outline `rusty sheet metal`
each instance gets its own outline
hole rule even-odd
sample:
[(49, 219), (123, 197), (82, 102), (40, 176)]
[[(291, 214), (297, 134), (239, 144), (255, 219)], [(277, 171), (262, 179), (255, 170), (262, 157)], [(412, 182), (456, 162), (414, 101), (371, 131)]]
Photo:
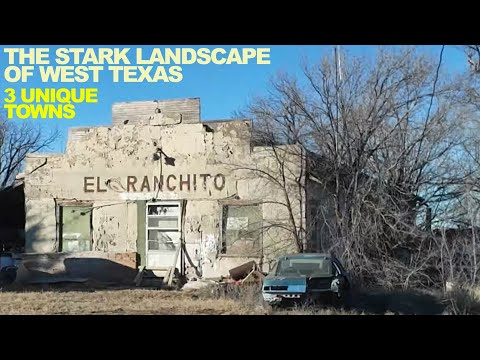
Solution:
[(255, 261), (251, 261), (234, 268), (229, 270), (229, 273), (232, 279), (237, 280), (241, 280), (248, 276), (250, 272), (257, 269), (257, 265)]

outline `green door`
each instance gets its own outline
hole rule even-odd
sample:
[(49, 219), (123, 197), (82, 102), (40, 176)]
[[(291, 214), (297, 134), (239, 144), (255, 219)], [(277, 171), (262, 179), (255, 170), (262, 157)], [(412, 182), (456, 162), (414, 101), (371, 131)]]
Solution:
[(92, 207), (64, 206), (61, 209), (61, 216), (62, 220), (61, 229), (61, 246), (60, 251), (65, 252), (87, 251), (91, 251), (92, 244), (91, 227)]

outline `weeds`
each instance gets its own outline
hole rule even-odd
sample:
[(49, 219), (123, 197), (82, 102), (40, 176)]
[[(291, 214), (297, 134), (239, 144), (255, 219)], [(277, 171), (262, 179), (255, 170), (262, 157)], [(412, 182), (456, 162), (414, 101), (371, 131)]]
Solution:
[(445, 300), (444, 300), (447, 304), (446, 313), (454, 315), (480, 315), (480, 287), (454, 287), (451, 291), (446, 293)]

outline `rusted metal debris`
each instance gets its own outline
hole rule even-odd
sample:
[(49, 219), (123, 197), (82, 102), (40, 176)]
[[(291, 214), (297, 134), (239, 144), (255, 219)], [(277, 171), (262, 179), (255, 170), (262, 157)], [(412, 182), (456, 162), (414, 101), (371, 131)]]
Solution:
[(250, 283), (261, 282), (265, 276), (260, 270), (259, 266), (257, 265), (255, 261), (251, 261), (229, 270), (231, 280), (238, 283)]
[(258, 267), (255, 261), (251, 261), (231, 269), (230, 268), (229, 272), (231, 279), (236, 280), (236, 281), (244, 279), (250, 272), (257, 269)]
[(263, 273), (257, 270), (252, 270), (242, 281), (242, 283), (258, 283), (262, 282), (265, 276)]
[(189, 281), (183, 286), (182, 290), (197, 290), (201, 288), (206, 287), (213, 285), (217, 285), (221, 288), (225, 288), (230, 285), (252, 285), (261, 283), (266, 275), (260, 270), (260, 268), (255, 261), (251, 261), (229, 270), (229, 276), (218, 280), (205, 280)]

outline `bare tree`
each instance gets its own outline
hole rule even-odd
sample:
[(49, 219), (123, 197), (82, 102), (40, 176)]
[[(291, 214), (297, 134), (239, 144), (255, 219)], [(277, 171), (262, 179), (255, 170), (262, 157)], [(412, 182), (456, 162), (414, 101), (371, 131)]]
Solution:
[(463, 107), (471, 109), (471, 117), (466, 123), (465, 130), (462, 135), (463, 147), (461, 154), (457, 154), (457, 158), (461, 159), (459, 172), (463, 172), (465, 179), (454, 187), (457, 194), (456, 198), (445, 206), (445, 211), (443, 215), (444, 225), (441, 231), (440, 261), (445, 265), (445, 257), (449, 266), (445, 269), (441, 267), (443, 271), (443, 280), (458, 284), (466, 284), (473, 285), (477, 282), (479, 267), (478, 263), (479, 245), (478, 238), (479, 234), (480, 192), (480, 139), (478, 135), (480, 103), (480, 45), (465, 45), (464, 48), (470, 68), (465, 85), (463, 100)]
[(256, 147), (256, 153), (259, 158), (265, 157), (265, 161), (260, 161), (255, 164), (228, 164), (235, 170), (245, 170), (264, 181), (269, 189), (262, 203), (272, 205), (284, 213), (274, 220), (263, 221), (262, 230), (264, 234), (271, 231), (275, 233), (275, 241), (264, 242), (262, 249), (263, 255), (273, 258), (278, 252), (282, 253), (291, 251), (302, 252), (308, 250), (306, 241), (312, 231), (312, 227), (307, 227), (305, 210), (308, 206), (305, 202), (306, 181), (308, 174), (308, 154), (300, 139), (307, 135), (304, 131), (305, 119), (293, 103), (284, 101), (281, 91), (281, 84), (272, 81), (273, 90), (269, 97), (256, 99), (245, 108), (237, 112), (233, 115), (238, 118), (254, 118), (252, 145)]
[(478, 73), (480, 73), (480, 45), (465, 45), (464, 49), (467, 56), (468, 62), (473, 72)]
[(54, 130), (47, 134), (43, 131), (40, 126), (25, 122), (19, 124), (13, 121), (2, 120), (0, 122), (0, 189), (9, 186), (15, 179), (16, 175), (20, 172), (27, 154), (37, 152), (48, 148), (58, 137), (58, 131)]
[[(470, 175), (459, 162), (464, 140), (462, 129), (472, 114), (471, 109), (464, 106), (466, 90), (470, 84), (469, 79), (463, 76), (446, 76), (442, 66), (443, 48), (437, 59), (421, 55), (415, 48), (405, 48), (398, 50), (381, 48), (373, 61), (341, 55), (341, 69), (338, 60), (327, 55), (318, 65), (305, 65), (303, 80), (282, 73), (272, 80), (269, 95), (252, 100), (247, 113), (256, 120), (256, 125), (271, 142), (299, 144), (310, 154), (308, 172), (317, 180), (316, 193), (328, 194), (327, 205), (319, 208), (314, 220), (321, 219), (330, 236), (324, 238), (322, 247), (339, 253), (363, 281), (381, 282), (385, 286), (429, 285), (434, 282), (430, 269), (434, 263), (431, 237), (430, 224), (437, 219), (443, 203), (451, 201), (459, 196), (458, 188)], [(424, 219), (427, 214), (434, 219)]]

